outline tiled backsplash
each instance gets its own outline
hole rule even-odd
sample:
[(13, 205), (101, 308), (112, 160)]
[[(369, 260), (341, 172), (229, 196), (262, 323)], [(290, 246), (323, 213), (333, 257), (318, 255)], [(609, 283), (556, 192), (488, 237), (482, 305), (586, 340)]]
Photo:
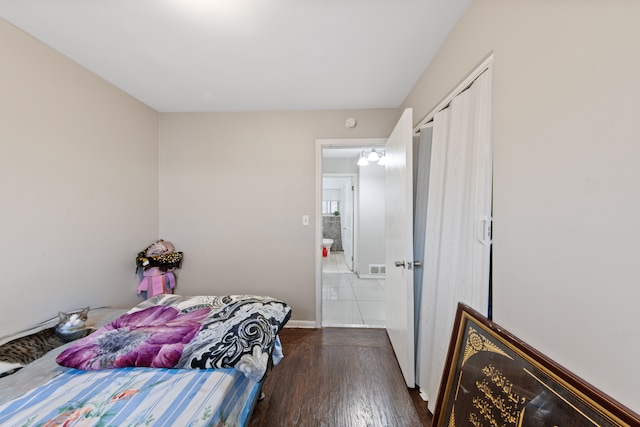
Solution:
[(342, 251), (341, 232), (341, 220), (340, 216), (332, 216), (323, 216), (323, 238), (328, 238), (333, 240), (334, 242), (331, 248), (332, 251)]

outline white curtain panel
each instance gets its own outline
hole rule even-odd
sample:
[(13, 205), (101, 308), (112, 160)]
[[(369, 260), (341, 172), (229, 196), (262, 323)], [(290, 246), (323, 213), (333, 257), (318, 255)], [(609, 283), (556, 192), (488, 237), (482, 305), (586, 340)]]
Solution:
[(491, 75), (489, 70), (478, 77), (470, 88), (455, 97), (449, 106), (435, 115), (433, 121), (433, 134), (425, 234), (425, 248), (420, 319), (417, 347), (417, 377), (421, 391), (427, 396), (430, 410), (434, 411), (458, 301), (463, 302), (487, 316), (489, 300), (489, 268), (490, 242), (488, 236), (491, 214)]

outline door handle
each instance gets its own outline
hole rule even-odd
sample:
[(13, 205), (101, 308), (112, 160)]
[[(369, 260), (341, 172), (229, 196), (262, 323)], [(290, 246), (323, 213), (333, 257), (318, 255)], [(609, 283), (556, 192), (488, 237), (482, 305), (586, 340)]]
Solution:
[(492, 217), (484, 215), (479, 219), (478, 232), (478, 239), (482, 245), (487, 246), (492, 243), (491, 236), (492, 232), (491, 227), (492, 229)]
[(405, 263), (405, 261), (395, 261), (395, 266), (398, 267), (405, 267), (409, 269), (411, 269), (414, 267), (422, 267), (422, 263), (418, 260), (414, 260), (413, 262), (409, 262)]

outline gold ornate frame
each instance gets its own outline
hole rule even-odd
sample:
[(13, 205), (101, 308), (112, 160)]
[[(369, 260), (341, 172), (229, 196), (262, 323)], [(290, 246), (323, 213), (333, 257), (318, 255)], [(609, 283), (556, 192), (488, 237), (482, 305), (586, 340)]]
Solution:
[(492, 426), (498, 427), (551, 426), (640, 426), (640, 416), (619, 403), (540, 353), (466, 305), (459, 303), (433, 420), (433, 427)]

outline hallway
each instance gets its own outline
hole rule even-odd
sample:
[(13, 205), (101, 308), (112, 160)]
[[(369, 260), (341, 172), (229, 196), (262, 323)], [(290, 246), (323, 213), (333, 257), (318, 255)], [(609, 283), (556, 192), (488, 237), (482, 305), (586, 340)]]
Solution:
[(385, 279), (362, 279), (349, 270), (344, 260), (344, 252), (331, 252), (328, 257), (323, 257), (322, 290), (322, 326), (377, 327), (384, 327), (386, 318), (385, 311)]

